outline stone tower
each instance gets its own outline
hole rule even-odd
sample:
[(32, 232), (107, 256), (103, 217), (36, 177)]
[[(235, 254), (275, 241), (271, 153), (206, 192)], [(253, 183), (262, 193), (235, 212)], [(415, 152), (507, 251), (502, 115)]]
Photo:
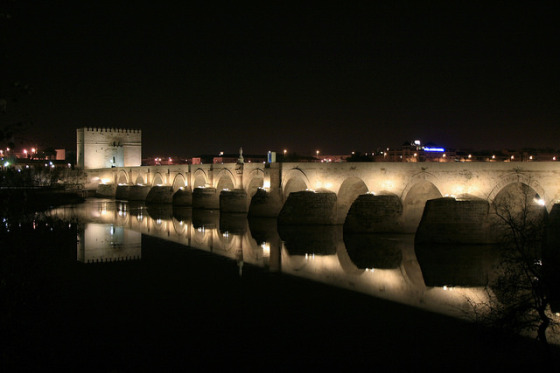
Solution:
[(140, 166), (142, 162), (141, 145), (141, 130), (116, 129), (96, 128), (85, 127), (77, 129), (77, 166), (82, 168), (89, 169), (119, 167)]

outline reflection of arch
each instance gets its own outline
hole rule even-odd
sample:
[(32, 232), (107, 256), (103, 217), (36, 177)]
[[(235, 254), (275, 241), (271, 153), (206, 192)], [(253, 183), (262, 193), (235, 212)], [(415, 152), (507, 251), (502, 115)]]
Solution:
[(181, 220), (173, 219), (172, 221), (174, 230), (176, 234), (180, 236), (182, 235), (186, 235), (188, 232), (188, 228), (189, 224), (184, 222)]
[(417, 228), (422, 216), (427, 199), (428, 200), (442, 197), (441, 193), (435, 185), (429, 181), (423, 180), (414, 184), (409, 188), (403, 203), (403, 213), (405, 220), (405, 229), (408, 231), (415, 231)]
[(343, 241), (338, 244), (337, 249), (337, 255), (340, 265), (342, 269), (345, 274), (360, 275), (366, 271), (357, 267), (352, 261), (348, 254), (344, 241)]
[(216, 190), (219, 192), (225, 189), (231, 190), (235, 189), (234, 177), (230, 170), (224, 169), (218, 175), (218, 182), (216, 186)]
[(117, 178), (117, 184), (129, 184), (128, 179), (128, 174), (123, 170), (119, 170)]
[(360, 178), (354, 177), (350, 177), (343, 182), (339, 189), (337, 197), (338, 222), (343, 222), (351, 206), (354, 201), (359, 195), (367, 193), (368, 189), (365, 183)]
[(177, 174), (174, 179), (173, 182), (172, 186), (173, 188), (173, 192), (175, 192), (181, 188), (184, 188), (187, 184), (185, 179), (183, 175), (181, 174)]
[(156, 173), (154, 176), (152, 184), (152, 186), (163, 185), (164, 185), (164, 180), (161, 174), (160, 173)]
[(208, 183), (208, 179), (207, 175), (205, 171), (201, 169), (197, 169), (194, 173), (194, 179), (192, 187), (194, 188), (203, 187)]
[(151, 224), (154, 231), (161, 232), (166, 230), (167, 225), (167, 221), (160, 218), (152, 218), (151, 220)]
[(290, 193), (304, 190), (308, 189), (309, 181), (307, 177), (303, 171), (299, 169), (292, 169), (287, 172), (285, 178), (283, 182), (282, 188), (285, 200), (287, 199)]
[(210, 245), (212, 236), (213, 229), (206, 229), (202, 226), (197, 228), (192, 231), (191, 238), (192, 246), (198, 249), (206, 250), (210, 249)]

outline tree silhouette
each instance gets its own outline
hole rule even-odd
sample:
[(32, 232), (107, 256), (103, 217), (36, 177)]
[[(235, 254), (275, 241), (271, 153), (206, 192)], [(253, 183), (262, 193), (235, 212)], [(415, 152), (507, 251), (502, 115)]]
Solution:
[(545, 230), (548, 216), (546, 208), (534, 190), (526, 184), (518, 183), (511, 185), (498, 195), (492, 205), (495, 232), (499, 240), (500, 257), (499, 264), (487, 287), (487, 299), (483, 301), (468, 299), (474, 311), (475, 320), (489, 326), (496, 327), (518, 333), (536, 333), (536, 338), (548, 349), (547, 331), (557, 327), (558, 323), (555, 319), (550, 307), (550, 297), (554, 284), (550, 275), (553, 263), (552, 259), (557, 248), (545, 247)]

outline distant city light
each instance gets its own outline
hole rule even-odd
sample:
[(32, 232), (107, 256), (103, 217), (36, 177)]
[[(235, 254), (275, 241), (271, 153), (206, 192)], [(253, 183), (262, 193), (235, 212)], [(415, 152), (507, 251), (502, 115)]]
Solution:
[(424, 151), (429, 152), (444, 152), (445, 150), (444, 148), (440, 147), (424, 147)]

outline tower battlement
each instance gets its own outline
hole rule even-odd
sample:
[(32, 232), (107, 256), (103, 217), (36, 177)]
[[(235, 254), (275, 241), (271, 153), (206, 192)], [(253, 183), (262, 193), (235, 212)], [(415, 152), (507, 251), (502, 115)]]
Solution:
[(120, 133), (129, 134), (127, 133), (134, 134), (141, 134), (142, 131), (139, 129), (125, 129), (115, 128), (93, 127), (85, 127), (82, 129), (86, 132), (99, 133), (117, 133), (122, 134)]

